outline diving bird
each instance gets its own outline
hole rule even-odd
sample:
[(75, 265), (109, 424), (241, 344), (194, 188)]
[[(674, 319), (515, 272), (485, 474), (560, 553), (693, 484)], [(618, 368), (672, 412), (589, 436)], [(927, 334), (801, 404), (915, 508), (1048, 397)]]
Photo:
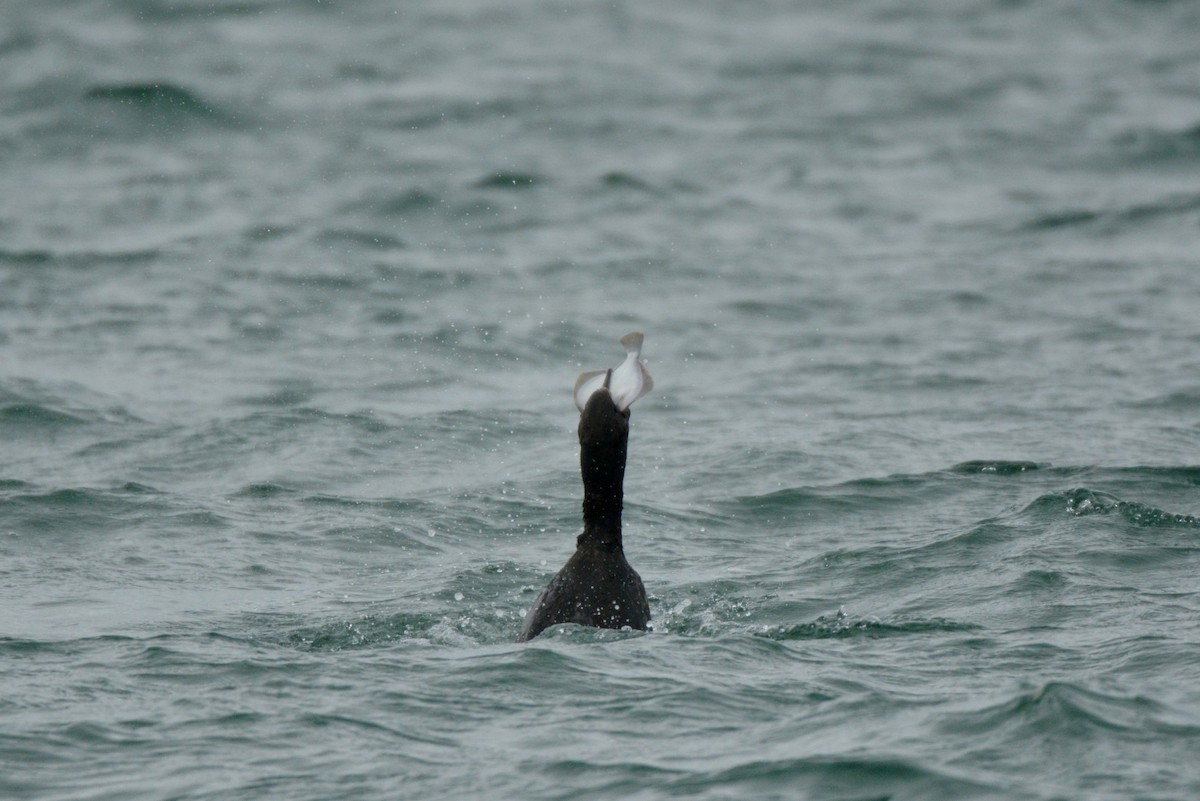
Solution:
[(628, 333), (620, 341), (627, 353), (625, 360), (614, 369), (584, 373), (576, 381), (574, 396), (581, 414), (578, 430), (584, 496), (582, 505), (583, 530), (576, 539), (577, 550), (536, 599), (525, 618), (517, 642), (527, 642), (548, 627), (565, 622), (602, 628), (647, 630), (651, 615), (642, 579), (624, 557), (621, 526), (623, 487), (631, 404), (652, 389), (653, 381), (640, 357), (643, 340), (642, 333)]

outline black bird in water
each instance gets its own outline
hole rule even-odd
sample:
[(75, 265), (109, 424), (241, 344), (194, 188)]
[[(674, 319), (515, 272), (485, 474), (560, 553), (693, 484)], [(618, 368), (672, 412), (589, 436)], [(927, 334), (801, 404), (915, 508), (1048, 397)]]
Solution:
[(584, 526), (574, 554), (540, 594), (528, 612), (517, 641), (526, 642), (551, 625), (569, 623), (603, 628), (647, 630), (651, 614), (641, 578), (624, 557), (621, 527), (623, 488), (631, 404), (654, 386), (640, 356), (643, 334), (631, 332), (620, 340), (627, 350), (627, 358), (617, 369), (581, 374), (575, 390), (576, 403), (582, 412), (578, 428), (581, 472), (584, 486), (583, 515)]

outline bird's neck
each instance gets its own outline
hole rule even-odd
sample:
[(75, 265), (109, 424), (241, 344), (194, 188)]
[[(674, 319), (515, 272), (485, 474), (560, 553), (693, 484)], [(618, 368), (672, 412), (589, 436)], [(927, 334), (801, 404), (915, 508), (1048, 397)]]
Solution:
[(584, 497), (582, 505), (584, 528), (577, 541), (580, 546), (588, 544), (607, 550), (618, 550), (622, 549), (621, 526), (623, 502), (623, 481), (625, 466), (626, 442), (623, 438), (620, 442), (604, 446), (582, 446), (581, 451), (581, 471), (584, 487)]

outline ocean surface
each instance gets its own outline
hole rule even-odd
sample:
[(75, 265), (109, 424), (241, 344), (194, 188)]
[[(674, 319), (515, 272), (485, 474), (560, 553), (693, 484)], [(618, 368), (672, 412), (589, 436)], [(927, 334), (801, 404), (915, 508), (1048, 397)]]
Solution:
[[(1180, 799), (1200, 797), (1200, 5), (1187, 2), (701, 2), (405, 0), (5, 0), (0, 6), (0, 799), (62, 799), (381, 799)], [(651, 633), (555, 627), (527, 645), (513, 644), (525, 610), (574, 548), (581, 496), (572, 387), (578, 372), (618, 364), (621, 334), (641, 330), (656, 389), (633, 408), (625, 491), (625, 551), (651, 593)]]

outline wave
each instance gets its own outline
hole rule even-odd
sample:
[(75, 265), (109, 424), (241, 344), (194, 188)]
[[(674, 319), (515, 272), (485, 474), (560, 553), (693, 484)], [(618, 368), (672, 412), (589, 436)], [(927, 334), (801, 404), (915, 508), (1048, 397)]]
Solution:
[[(279, 621), (269, 620), (267, 638), (289, 648), (324, 651), (381, 648), (400, 641), (417, 645), (443, 645), (467, 647), (490, 643), (513, 643), (527, 608), (548, 579), (548, 574), (504, 559), (452, 572), (444, 572), (442, 560), (425, 562), (429, 589), (418, 598), (405, 591), (400, 597), (372, 602), (370, 610), (357, 615), (313, 623), (293, 618), (289, 625), (280, 626)], [(574, 641), (588, 641), (625, 636), (629, 633), (560, 625), (546, 635)], [(426, 537), (425, 551), (441, 551), (443, 537)], [(344, 533), (334, 530), (322, 533), (325, 542)], [(345, 553), (345, 547), (334, 545), (338, 553)], [(396, 570), (397, 577), (405, 575), (403, 569)]]
[(824, 555), (825, 560), (856, 560), (865, 555), (872, 556), (872, 563), (899, 558), (911, 563), (929, 559), (931, 554), (940, 553), (944, 558), (954, 554), (968, 561), (980, 558), (981, 549), (1030, 538), (1031, 543), (1057, 521), (1094, 516), (1111, 518), (1134, 527), (1159, 531), (1174, 529), (1192, 530), (1200, 527), (1200, 518), (1193, 515), (1169, 512), (1140, 502), (1125, 501), (1109, 493), (1083, 488), (1043, 494), (1014, 511), (976, 522), (964, 531), (915, 546), (897, 548), (882, 546), (864, 550), (837, 551)]
[(371, 193), (363, 199), (350, 203), (343, 207), (344, 212), (362, 212), (371, 216), (388, 219), (393, 218), (406, 219), (412, 215), (421, 214), (435, 210), (444, 205), (443, 198), (431, 191), (420, 188), (414, 188), (398, 193), (388, 190), (378, 193)]
[[(353, 228), (336, 228), (320, 231), (315, 238), (315, 243), (321, 247), (332, 251), (359, 250), (386, 252), (405, 249), (407, 245), (403, 240), (390, 233), (378, 230), (365, 230)], [(350, 276), (343, 274), (339, 280), (351, 282)], [(346, 285), (353, 286), (353, 282)], [(339, 286), (331, 288), (343, 288)]]
[(167, 498), (152, 488), (133, 482), (127, 482), (109, 489), (89, 488), (71, 488), (43, 489), (17, 482), (9, 490), (0, 485), (0, 513), (15, 529), (27, 532), (37, 532), (43, 537), (36, 541), (44, 545), (49, 537), (74, 540), (77, 535), (89, 536), (106, 531), (125, 530), (131, 525), (150, 518), (159, 518), (179, 512)]
[(55, 260), (55, 254), (47, 249), (16, 249), (0, 248), (0, 263), (12, 266), (42, 266)]
[(332, 652), (377, 647), (383, 644), (401, 640), (427, 639), (439, 618), (431, 614), (401, 613), (385, 616), (368, 615), (354, 620), (332, 622), (315, 626), (302, 627), (289, 632), (283, 639), (283, 644), (303, 650)]
[(1125, 501), (1109, 493), (1083, 488), (1078, 488), (1042, 496), (1030, 504), (1024, 511), (1028, 513), (1065, 512), (1075, 517), (1115, 515), (1126, 522), (1141, 527), (1155, 528), (1160, 527), (1200, 527), (1200, 518), (1192, 515), (1168, 512), (1139, 502)]
[(978, 631), (979, 626), (942, 618), (884, 621), (873, 618), (852, 618), (840, 611), (836, 616), (823, 616), (809, 623), (778, 626), (765, 626), (753, 632), (757, 636), (780, 640), (838, 639), (863, 637), (873, 639), (898, 636), (908, 636), (935, 633)]
[(163, 251), (160, 247), (151, 246), (138, 248), (122, 248), (110, 250), (84, 249), (53, 249), (47, 248), (13, 249), (0, 248), (0, 263), (20, 267), (60, 267), (69, 269), (88, 270), (107, 265), (119, 266), (144, 264), (160, 257)]
[(770, 798), (808, 797), (885, 800), (890, 799), (923, 799), (930, 801), (941, 799), (1018, 799), (1035, 797), (1012, 787), (1010, 782), (994, 787), (982, 782), (925, 766), (916, 761), (897, 758), (862, 756), (812, 756), (749, 760), (734, 765), (690, 774), (685, 777), (666, 780), (674, 795), (701, 795), (714, 788), (720, 788), (721, 797)]
[(1114, 139), (1114, 144), (1124, 159), (1146, 163), (1169, 163), (1181, 160), (1191, 161), (1200, 155), (1200, 124), (1189, 127), (1174, 130), (1154, 129), (1138, 129), (1125, 132)]
[(232, 497), (237, 498), (247, 498), (257, 500), (293, 496), (297, 493), (296, 489), (271, 482), (261, 482), (248, 485), (235, 492)]
[(475, 188), (490, 189), (515, 190), (530, 188), (546, 183), (546, 179), (536, 174), (531, 173), (504, 171), (500, 171), (486, 175), (475, 183)]
[[(350, 619), (297, 627), (275, 638), (282, 646), (306, 651), (331, 652), (382, 648), (401, 642), (411, 645), (433, 645), (470, 647), (485, 643), (513, 644), (522, 619), (515, 609), (481, 603), (463, 605), (457, 614), (445, 611), (405, 612), (386, 614), (367, 614)], [(578, 632), (546, 631), (547, 638), (564, 635), (569, 639), (604, 637), (623, 634), (618, 632), (572, 626), (554, 628), (572, 629)]]
[(1200, 407), (1200, 390), (1192, 389), (1188, 390), (1177, 390), (1126, 403), (1129, 408), (1143, 410), (1159, 410), (1176, 413), (1188, 413)]
[(1025, 473), (1041, 469), (1046, 466), (1032, 461), (974, 460), (957, 464), (950, 468), (948, 472), (970, 475), (975, 474), (991, 474), (1004, 476)]
[(83, 417), (63, 411), (39, 403), (19, 402), (0, 405), (0, 430), (11, 432), (15, 429), (30, 430), (50, 430), (83, 424), (87, 422)]
[(445, 125), (470, 124), (486, 120), (512, 118), (522, 110), (523, 104), (519, 101), (503, 97), (494, 98), (489, 100), (477, 100), (473, 94), (471, 99), (435, 99), (426, 104), (428, 108), (412, 111), (407, 111), (392, 120), (398, 129), (421, 131), (436, 128)]
[[(956, 487), (966, 489), (989, 485), (993, 480), (1020, 479), (1019, 487), (1081, 478), (1137, 486), (1144, 484), (1155, 487), (1173, 484), (1200, 486), (1200, 466), (1157, 466), (1151, 465), (1128, 467), (1055, 466), (1030, 460), (973, 460), (955, 464), (949, 468), (929, 472), (854, 479), (836, 484), (796, 486), (757, 495), (739, 496), (719, 503), (717, 508), (735, 512), (753, 509), (768, 512), (802, 509), (809, 513), (817, 508), (846, 511), (884, 501), (899, 503), (926, 503), (929, 496), (943, 497)], [(1066, 495), (1062, 492), (1046, 493), (1027, 505), (1026, 511), (1032, 512), (1049, 505), (1054, 505)], [(1093, 502), (1107, 510), (1115, 506), (1140, 506), (1100, 493)], [(1185, 523), (1190, 516), (1161, 513), (1163, 517), (1180, 519)], [(1065, 491), (1087, 494), (1088, 489)]]
[(651, 194), (661, 194), (653, 184), (629, 172), (617, 171), (610, 171), (601, 176), (600, 181), (602, 187), (609, 190), (628, 191)]
[(1083, 208), (1065, 209), (1043, 213), (1025, 222), (1020, 228), (1030, 231), (1047, 231), (1093, 225), (1111, 232), (1129, 225), (1142, 225), (1148, 222), (1187, 215), (1200, 211), (1200, 194), (1177, 194), (1160, 199), (1111, 209), (1091, 209)]
[(94, 85), (82, 90), (82, 108), (67, 107), (65, 119), (61, 119), (52, 133), (59, 135), (66, 131), (74, 137), (85, 130), (89, 138), (140, 139), (147, 137), (171, 137), (199, 130), (233, 129), (245, 126), (248, 113), (225, 108), (211, 101), (192, 89), (168, 82), (136, 82)]
[(282, 4), (277, 0), (210, 0), (202, 3), (137, 4), (137, 14), (139, 19), (161, 23), (184, 22), (199, 19), (208, 22), (224, 17), (258, 16), (277, 9)]
[(246, 405), (283, 408), (310, 405), (318, 390), (312, 381), (305, 379), (277, 379), (267, 384), (275, 387), (263, 394), (247, 396), (238, 399), (238, 402)]
[(978, 710), (954, 715), (940, 725), (943, 730), (954, 735), (993, 733), (1006, 730), (1015, 736), (1050, 737), (1067, 733), (1077, 738), (1086, 730), (1129, 735), (1140, 740), (1155, 732), (1172, 736), (1200, 737), (1200, 721), (1180, 718), (1177, 712), (1144, 695), (1118, 695), (1066, 681), (1051, 681), (1035, 687), (1022, 690), (1006, 699)]
[(84, 99), (153, 111), (159, 113), (183, 114), (207, 117), (214, 117), (219, 115), (217, 108), (188, 89), (168, 83), (133, 83), (94, 86), (84, 91)]
[(58, 382), (45, 382), (32, 379), (14, 378), (0, 381), (0, 436), (22, 432), (43, 436), (58, 431), (70, 431), (84, 428), (90, 425), (119, 427), (144, 421), (111, 397), (94, 391), (83, 385), (68, 381)]
[(943, 480), (935, 474), (897, 475), (881, 478), (856, 479), (834, 485), (793, 487), (758, 495), (740, 496), (719, 506), (735, 514), (751, 508), (763, 516), (800, 508), (808, 512), (846, 512), (875, 506), (882, 502), (919, 503), (921, 494), (932, 489)]

